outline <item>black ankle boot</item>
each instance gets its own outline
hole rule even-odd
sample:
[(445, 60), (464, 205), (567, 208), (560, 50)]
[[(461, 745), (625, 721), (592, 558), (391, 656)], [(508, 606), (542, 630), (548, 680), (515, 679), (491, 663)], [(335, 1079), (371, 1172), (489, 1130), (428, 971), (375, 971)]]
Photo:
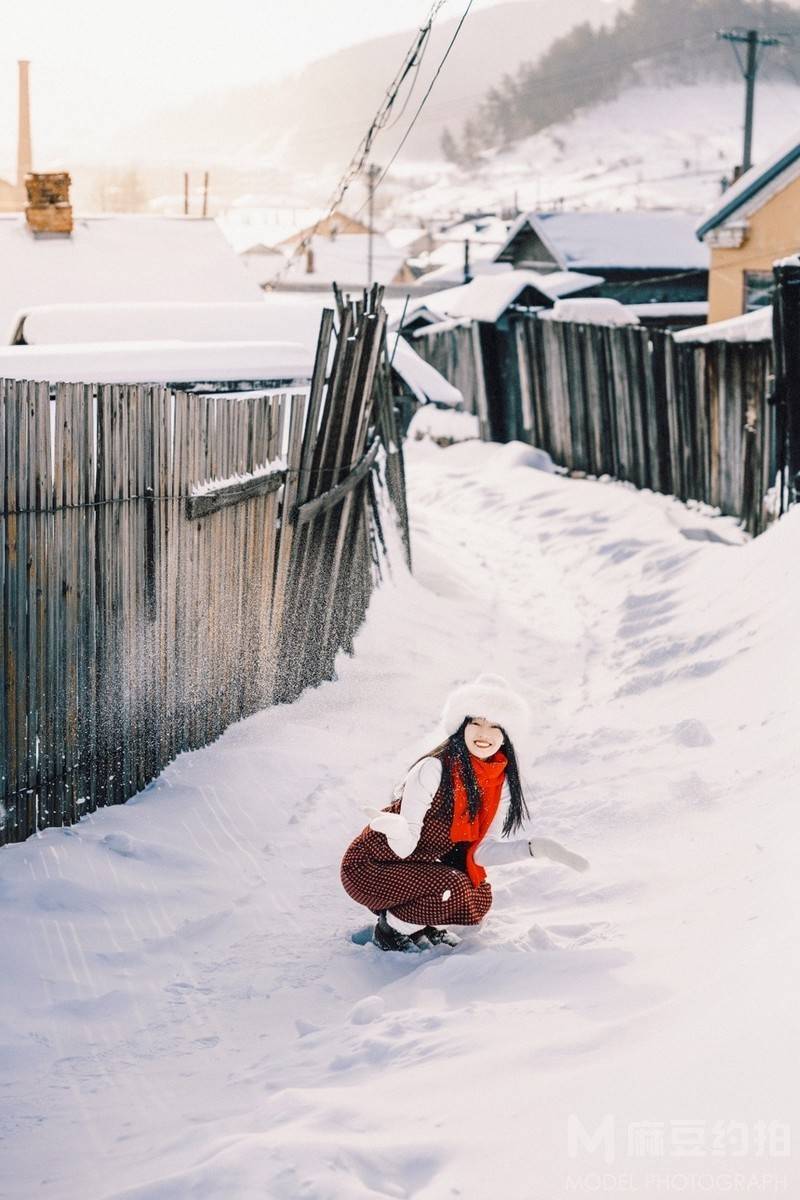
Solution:
[(449, 930), (427, 925), (425, 928), (416, 932), (410, 936), (416, 942), (422, 942), (424, 939), (432, 945), (445, 944), (453, 946), (460, 944), (460, 938)]
[(377, 923), (373, 933), (373, 941), (384, 951), (418, 952), (423, 948), (416, 943), (413, 937), (405, 934), (391, 926), (386, 920), (386, 910), (382, 910), (379, 914)]

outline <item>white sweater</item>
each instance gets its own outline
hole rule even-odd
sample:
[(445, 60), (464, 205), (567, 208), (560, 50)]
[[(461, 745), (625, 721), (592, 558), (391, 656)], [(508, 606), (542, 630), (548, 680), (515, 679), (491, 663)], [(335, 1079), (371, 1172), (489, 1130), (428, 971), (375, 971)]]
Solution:
[[(438, 758), (425, 757), (413, 766), (396, 792), (401, 798), (400, 814), (408, 825), (408, 835), (402, 829), (395, 833), (386, 835), (391, 849), (400, 857), (408, 857), (418, 844), (424, 819), (441, 782), (442, 764)], [(504, 779), (499, 805), (490, 826), (475, 852), (474, 859), (481, 866), (496, 865), (531, 857), (531, 852), (528, 839), (509, 840), (501, 837), (510, 802), (510, 790), (508, 781)]]

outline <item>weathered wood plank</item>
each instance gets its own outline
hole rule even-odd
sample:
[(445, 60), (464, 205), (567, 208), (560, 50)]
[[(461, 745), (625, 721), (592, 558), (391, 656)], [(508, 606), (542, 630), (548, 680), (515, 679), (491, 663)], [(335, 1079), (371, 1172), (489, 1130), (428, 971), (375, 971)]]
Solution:
[(228, 483), (221, 483), (213, 490), (187, 496), (186, 501), (186, 515), (189, 520), (201, 518), (229, 506), (236, 505), (260, 495), (264, 495), (277, 490), (281, 487), (286, 477), (286, 469), (274, 469), (269, 472), (246, 479)]
[(295, 509), (294, 520), (301, 525), (332, 509), (351, 493), (364, 478), (374, 463), (380, 448), (380, 443), (376, 438), (369, 449), (341, 483)]

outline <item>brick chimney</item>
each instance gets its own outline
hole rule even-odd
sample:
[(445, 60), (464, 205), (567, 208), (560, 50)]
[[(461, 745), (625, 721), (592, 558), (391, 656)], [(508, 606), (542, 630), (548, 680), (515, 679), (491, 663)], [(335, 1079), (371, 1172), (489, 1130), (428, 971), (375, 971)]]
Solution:
[(25, 178), (32, 170), (32, 152), (29, 87), (29, 60), (18, 60), (18, 141), (16, 186), (20, 197), (20, 202), (24, 202), (25, 188)]
[(25, 210), (26, 220), (29, 228), (36, 234), (50, 234), (69, 235), (73, 231), (72, 208), (69, 198), (70, 176), (65, 171), (55, 173), (28, 173), (25, 178), (25, 184), (28, 200)]

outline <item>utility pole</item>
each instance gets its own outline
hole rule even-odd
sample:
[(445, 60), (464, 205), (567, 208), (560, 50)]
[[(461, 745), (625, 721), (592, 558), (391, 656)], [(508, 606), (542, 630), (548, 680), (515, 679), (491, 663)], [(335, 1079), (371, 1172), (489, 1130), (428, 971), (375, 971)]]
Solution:
[[(736, 178), (748, 170), (752, 164), (752, 137), (755, 89), (755, 85), (758, 68), (758, 51), (760, 47), (768, 47), (782, 44), (782, 39), (773, 35), (761, 34), (755, 29), (744, 30), (740, 29), (718, 31), (717, 38), (731, 42), (746, 84), (743, 152), (741, 165), (736, 173)], [(746, 45), (746, 61), (743, 61), (738, 48), (739, 43)]]
[(189, 173), (184, 171), (184, 203), (183, 207), (184, 215), (188, 215), (189, 211)]
[(207, 217), (208, 209), (209, 174), (208, 169), (204, 173), (203, 199), (202, 212), (203, 219)]
[(381, 172), (381, 168), (374, 163), (367, 166), (368, 204), (368, 248), (367, 271), (367, 286), (371, 285), (373, 281), (373, 241), (374, 195), (376, 187), (376, 181)]

